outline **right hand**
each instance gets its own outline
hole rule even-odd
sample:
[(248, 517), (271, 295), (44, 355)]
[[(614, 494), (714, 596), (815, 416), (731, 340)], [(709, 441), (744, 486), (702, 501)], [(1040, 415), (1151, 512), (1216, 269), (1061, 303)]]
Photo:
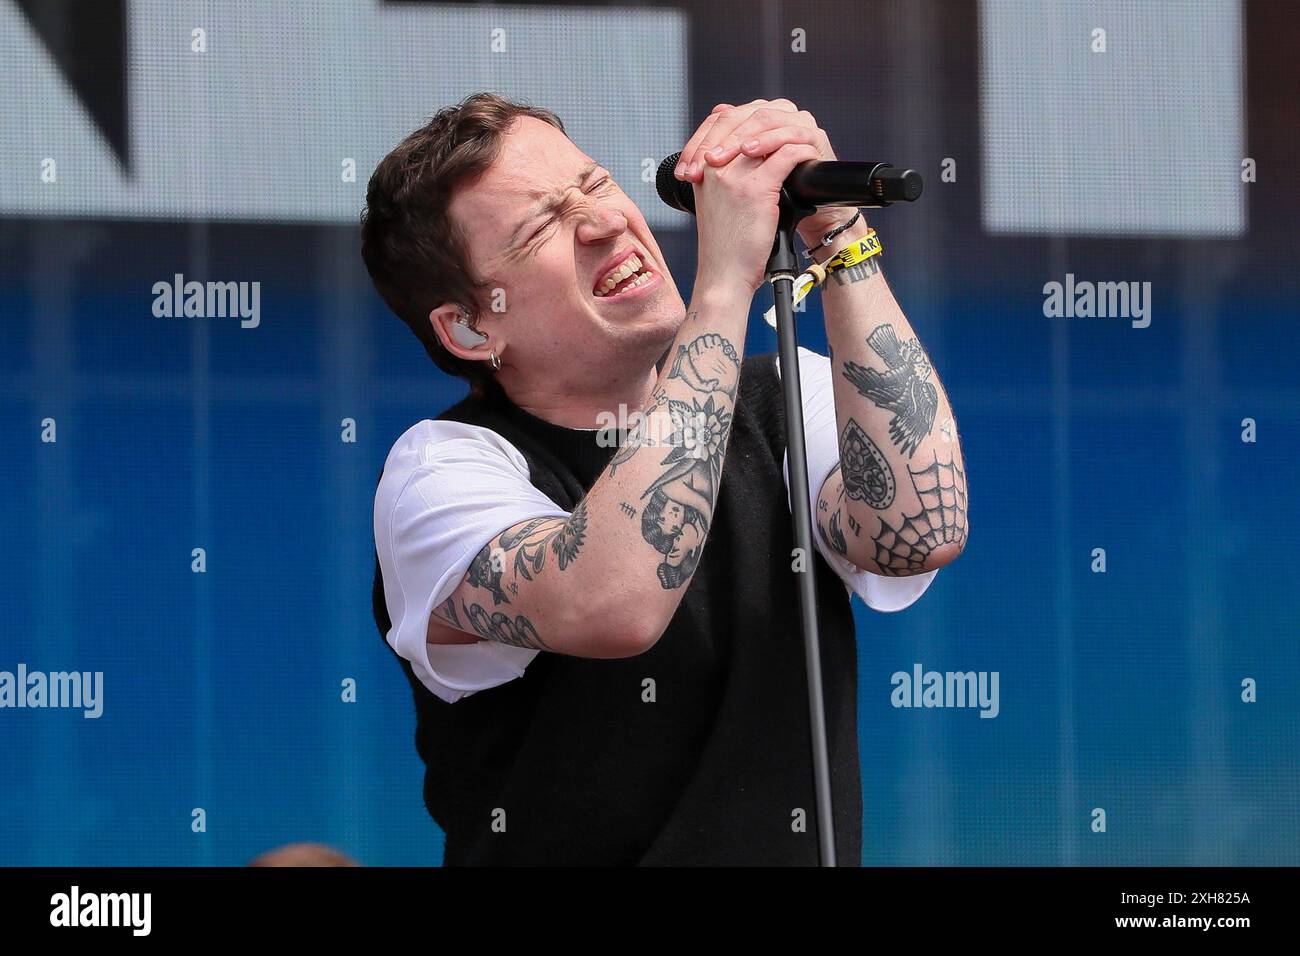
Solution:
[[(767, 263), (771, 254), (779, 213), (779, 201), (783, 182), (799, 163), (822, 158), (819, 149), (811, 142), (787, 142), (764, 156), (751, 156), (742, 152), (720, 167), (704, 163), (698, 182), (694, 182), (698, 244), (697, 283), (743, 291), (750, 296), (763, 284)], [(693, 136), (689, 145), (707, 141), (708, 132), (716, 122), (734, 123), (738, 115), (748, 118), (750, 127), (784, 131), (790, 128), (790, 112), (762, 101), (739, 107), (720, 105)], [(788, 135), (803, 136), (803, 130), (795, 129)]]

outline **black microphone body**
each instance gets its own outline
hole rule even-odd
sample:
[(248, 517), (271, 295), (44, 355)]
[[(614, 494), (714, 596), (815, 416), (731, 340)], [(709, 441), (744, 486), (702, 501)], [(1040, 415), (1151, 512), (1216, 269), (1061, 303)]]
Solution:
[[(797, 206), (808, 208), (832, 206), (880, 208), (894, 203), (915, 201), (922, 192), (921, 175), (912, 169), (901, 169), (886, 163), (835, 161), (805, 161), (795, 167), (783, 184), (784, 191)], [(656, 178), (656, 187), (661, 199), (669, 206), (691, 214), (695, 213), (693, 183), (676, 179), (674, 170), (681, 152), (668, 156), (659, 166)]]

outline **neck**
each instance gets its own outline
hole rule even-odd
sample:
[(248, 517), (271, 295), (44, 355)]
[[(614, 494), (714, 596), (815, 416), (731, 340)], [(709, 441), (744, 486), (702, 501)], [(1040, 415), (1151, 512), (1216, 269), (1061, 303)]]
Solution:
[(503, 377), (499, 383), (514, 404), (535, 417), (562, 427), (577, 429), (594, 429), (608, 423), (608, 415), (618, 415), (620, 404), (630, 413), (640, 410), (649, 404), (658, 376), (657, 368), (653, 364), (627, 376), (586, 383), (589, 389), (581, 390), (569, 384), (557, 386), (550, 382), (525, 382), (509, 376)]

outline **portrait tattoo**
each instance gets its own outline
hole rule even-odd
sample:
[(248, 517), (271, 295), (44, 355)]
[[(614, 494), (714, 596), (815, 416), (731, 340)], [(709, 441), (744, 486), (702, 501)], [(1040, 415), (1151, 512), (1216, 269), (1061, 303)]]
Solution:
[(840, 460), (845, 491), (850, 498), (863, 501), (875, 510), (883, 510), (893, 503), (896, 491), (895, 478), (889, 463), (878, 447), (854, 419), (850, 418), (841, 437), (840, 448)]
[(695, 399), (688, 403), (669, 399), (668, 406), (674, 430), (667, 443), (673, 447), (661, 463), (670, 466), (641, 496), (648, 499), (641, 514), (642, 537), (663, 556), (655, 572), (664, 589), (680, 587), (689, 579), (698, 564), (710, 523), (732, 414), (711, 395), (702, 403)]
[(938, 405), (937, 389), (928, 379), (932, 370), (923, 350), (916, 339), (901, 343), (891, 325), (885, 324), (876, 328), (866, 340), (869, 347), (884, 361), (887, 369), (883, 372), (847, 361), (844, 365), (844, 375), (862, 395), (881, 408), (893, 412), (890, 428), (890, 439), (911, 457), (932, 428)]
[(940, 464), (936, 456), (931, 466), (915, 471), (909, 467), (908, 472), (922, 508), (915, 515), (905, 515), (897, 529), (882, 517), (880, 531), (875, 538), (875, 560), (882, 574), (893, 576), (912, 574), (922, 571), (927, 557), (944, 544), (954, 544), (963, 547), (966, 539), (967, 495), (965, 473), (956, 466), (955, 459)]

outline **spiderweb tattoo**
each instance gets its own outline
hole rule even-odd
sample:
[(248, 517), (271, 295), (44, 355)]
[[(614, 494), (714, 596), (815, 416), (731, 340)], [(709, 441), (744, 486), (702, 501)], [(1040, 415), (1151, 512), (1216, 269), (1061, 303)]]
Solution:
[(967, 500), (965, 474), (954, 462), (938, 463), (936, 452), (934, 463), (920, 470), (907, 469), (921, 504), (921, 510), (913, 515), (905, 515), (897, 529), (882, 517), (881, 530), (875, 538), (875, 561), (883, 575), (898, 576), (916, 573), (923, 570), (925, 559), (943, 544), (963, 545), (966, 539), (966, 522)]

